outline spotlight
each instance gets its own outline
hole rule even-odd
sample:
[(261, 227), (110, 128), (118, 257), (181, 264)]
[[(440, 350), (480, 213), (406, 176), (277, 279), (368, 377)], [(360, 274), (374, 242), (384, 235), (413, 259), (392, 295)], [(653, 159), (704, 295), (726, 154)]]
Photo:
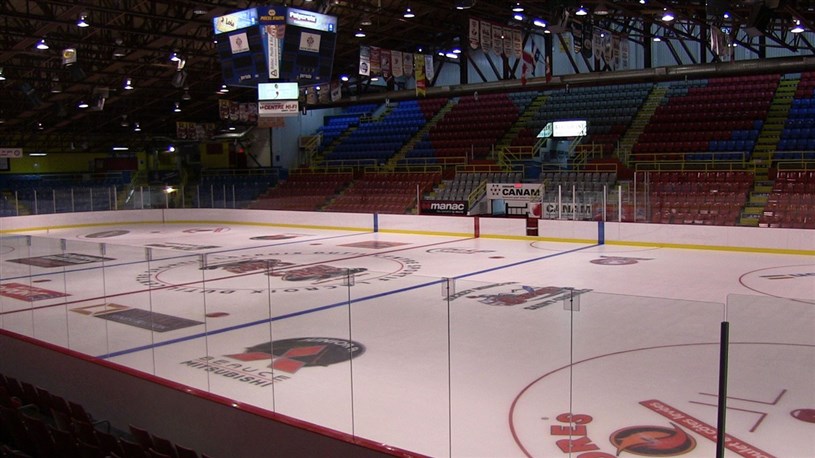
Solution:
[(46, 42), (44, 38), (43, 38), (36, 44), (35, 48), (41, 50), (45, 50), (49, 49), (49, 45)]

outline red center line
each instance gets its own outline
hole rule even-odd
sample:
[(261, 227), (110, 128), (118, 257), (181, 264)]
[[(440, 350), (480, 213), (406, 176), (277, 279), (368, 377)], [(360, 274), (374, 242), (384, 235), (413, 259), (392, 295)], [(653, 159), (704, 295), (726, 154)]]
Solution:
[[(124, 292), (58, 303), (3, 312), (0, 312), (0, 316), (49, 308), (58, 307), (98, 300), (124, 296), (184, 286), (188, 286), (223, 280), (227, 280), (247, 276), (268, 273), (266, 269), (257, 271), (225, 276), (176, 284), (165, 285), (151, 288)], [(292, 269), (298, 269), (328, 262), (337, 262), (346, 260), (363, 258), (373, 256), (415, 249), (419, 249), (472, 239), (473, 238), (465, 238), (415, 246), (411, 246), (373, 253), (362, 253), (355, 255), (340, 258), (316, 261), (311, 263), (303, 264), (298, 264), (278, 269), (274, 271), (276, 272)]]

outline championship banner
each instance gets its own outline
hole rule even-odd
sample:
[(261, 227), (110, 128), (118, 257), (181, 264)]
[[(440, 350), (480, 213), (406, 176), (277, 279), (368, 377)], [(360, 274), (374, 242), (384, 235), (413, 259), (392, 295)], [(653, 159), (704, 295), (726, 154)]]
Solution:
[(381, 49), (378, 47), (370, 47), (370, 76), (376, 76), (381, 75)]
[(593, 58), (594, 56), (595, 61), (599, 61), (603, 56), (603, 40), (605, 33), (604, 29), (594, 28), (592, 38)]
[(553, 74), (552, 58), (553, 52), (553, 40), (551, 34), (545, 34), (544, 37), (544, 43), (545, 65), (545, 78), (547, 83), (551, 81)]
[(628, 69), (630, 64), (629, 45), (629, 41), (627, 36), (623, 36), (620, 42), (620, 55), (621, 65), (622, 69)]
[(426, 96), (426, 91), (427, 83), (425, 71), (425, 62), (424, 55), (416, 54), (415, 57), (415, 70), (416, 92), (416, 96)]
[(435, 71), (433, 58), (433, 54), (424, 55), (425, 64), (424, 69), (427, 81), (430, 82), (435, 78)]
[(504, 28), (503, 31), (504, 38), (503, 39), (503, 52), (506, 57), (509, 57), (514, 54), (513, 52), (514, 48), (513, 33), (513, 29), (509, 28)]
[(330, 85), (330, 101), (335, 102), (341, 99), (341, 86), (339, 82), (335, 81), (333, 81)]
[(503, 28), (493, 24), (492, 29), (492, 51), (499, 55), (503, 54)]
[(613, 62), (613, 46), (612, 48), (613, 38), (611, 31), (605, 31), (602, 37), (603, 54), (607, 65), (611, 66)]
[(512, 53), (515, 58), (521, 58), (523, 50), (523, 35), (520, 30), (514, 29), (512, 35), (512, 40), (513, 48)]
[(480, 21), (480, 28), (481, 46), (484, 53), (489, 53), (492, 49), (492, 28), (491, 24), (485, 21)]
[(470, 48), (474, 50), (480, 48), (480, 38), (479, 21), (473, 18), (469, 18), (469, 38)]
[(248, 37), (246, 32), (242, 32), (229, 35), (230, 49), (233, 54), (237, 54), (249, 51), (250, 50)]
[(592, 58), (593, 54), (592, 42), (593, 38), (593, 34), (592, 25), (589, 23), (584, 23), (582, 30), (582, 40), (581, 51), (584, 58), (588, 59)]
[(392, 73), (394, 77), (401, 77), (404, 75), (403, 60), (403, 52), (394, 50), (391, 53), (391, 57)]
[(370, 76), (370, 47), (366, 46), (360, 46), (360, 53), (359, 74), (365, 76)]
[(405, 52), (407, 53), (403, 53), (403, 65), (404, 75), (409, 77), (409, 76), (413, 75), (414, 71), (414, 54)]
[(391, 76), (391, 51), (388, 49), (380, 49), (381, 69), (383, 77), (387, 78)]
[(617, 70), (621, 69), (621, 49), (620, 51), (621, 43), (621, 37), (615, 33), (612, 37), (612, 69)]
[(574, 49), (574, 54), (582, 54), (582, 41), (583, 43), (582, 36), (582, 25), (573, 22), (572, 27), (572, 33)]
[(321, 35), (314, 33), (302, 32), (300, 38), (299, 51), (305, 51), (319, 53), (320, 49)]

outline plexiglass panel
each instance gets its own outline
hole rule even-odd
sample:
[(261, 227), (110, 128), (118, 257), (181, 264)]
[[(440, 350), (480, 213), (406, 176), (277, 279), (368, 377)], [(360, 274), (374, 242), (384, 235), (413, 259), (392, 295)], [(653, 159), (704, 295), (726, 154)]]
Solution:
[(806, 266), (790, 266), (764, 271), (761, 276), (748, 277), (744, 280), (772, 295), (760, 296), (728, 295), (728, 317), (730, 341), (728, 356), (727, 418), (726, 431), (730, 438), (726, 445), (728, 452), (741, 452), (742, 456), (773, 456), (782, 457), (815, 456), (815, 441), (812, 434), (815, 418), (815, 331), (815, 281)]

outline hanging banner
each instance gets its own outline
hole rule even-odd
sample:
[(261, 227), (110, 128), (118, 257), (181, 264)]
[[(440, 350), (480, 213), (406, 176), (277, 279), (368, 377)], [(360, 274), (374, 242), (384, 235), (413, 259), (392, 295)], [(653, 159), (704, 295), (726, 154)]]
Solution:
[(597, 62), (602, 58), (603, 54), (603, 39), (605, 35), (605, 30), (598, 28), (594, 28), (593, 32), (592, 41), (593, 57)]
[(621, 44), (621, 37), (615, 33), (612, 37), (612, 70), (621, 70), (621, 52), (620, 48)]
[(629, 41), (627, 36), (623, 36), (620, 42), (620, 53), (621, 69), (630, 69), (629, 54)]
[(552, 62), (553, 46), (551, 33), (544, 36), (544, 43), (545, 65), (545, 78), (547, 83), (551, 81), (553, 74)]
[(514, 43), (513, 39), (514, 33), (513, 29), (509, 28), (504, 28), (503, 31), (504, 38), (503, 39), (504, 47), (503, 52), (506, 57), (510, 57), (514, 54), (513, 49), (514, 51)]
[(523, 50), (523, 35), (521, 30), (513, 30), (512, 36), (512, 40), (513, 48), (512, 53), (515, 58), (521, 58)]
[(484, 21), (480, 21), (481, 41), (481, 46), (484, 53), (489, 53), (492, 49), (492, 27), (490, 23)]
[(333, 102), (339, 101), (341, 98), (341, 86), (339, 82), (335, 81), (332, 81), (330, 87), (330, 100)]
[(391, 53), (391, 59), (392, 73), (394, 77), (401, 77), (404, 75), (403, 60), (403, 55), (401, 51), (392, 50)]
[(593, 57), (593, 47), (592, 49), (593, 32), (592, 27), (590, 23), (584, 23), (582, 29), (582, 37), (581, 52), (584, 58), (589, 59)]
[(480, 47), (480, 33), (479, 26), (480, 24), (478, 20), (473, 18), (469, 18), (469, 40), (470, 48), (475, 50)]
[(391, 50), (387, 49), (380, 49), (380, 53), (381, 69), (383, 77), (388, 78), (391, 76)]
[(18, 158), (22, 157), (23, 153), (23, 148), (6, 148), (0, 147), (0, 158)]
[(413, 75), (414, 69), (414, 55), (411, 53), (403, 53), (403, 65), (404, 75), (409, 77), (409, 76)]
[(370, 76), (370, 47), (366, 46), (360, 46), (360, 53), (359, 74), (365, 76)]
[(574, 49), (573, 49), (575, 54), (582, 54), (582, 24), (572, 23), (572, 33)]
[(612, 44), (613, 40), (613, 34), (609, 31), (605, 31), (602, 37), (603, 52), (603, 56), (607, 65), (612, 66), (613, 62), (613, 48)]
[(426, 92), (427, 82), (425, 72), (425, 60), (424, 55), (416, 54), (414, 59), (415, 63), (415, 70), (416, 92), (416, 96), (425, 96)]
[(285, 25), (282, 24), (278, 25), (266, 25), (265, 30), (266, 32), (264, 36), (267, 41), (267, 60), (269, 79), (280, 79), (280, 66), (282, 53), (283, 37), (285, 33)]
[(370, 47), (370, 76), (377, 76), (381, 75), (381, 49), (378, 47)]
[(503, 52), (503, 28), (493, 24), (492, 29), (492, 51), (500, 56)]
[(428, 54), (424, 56), (425, 63), (424, 70), (428, 83), (433, 81), (435, 77), (435, 71), (433, 58), (433, 54)]

